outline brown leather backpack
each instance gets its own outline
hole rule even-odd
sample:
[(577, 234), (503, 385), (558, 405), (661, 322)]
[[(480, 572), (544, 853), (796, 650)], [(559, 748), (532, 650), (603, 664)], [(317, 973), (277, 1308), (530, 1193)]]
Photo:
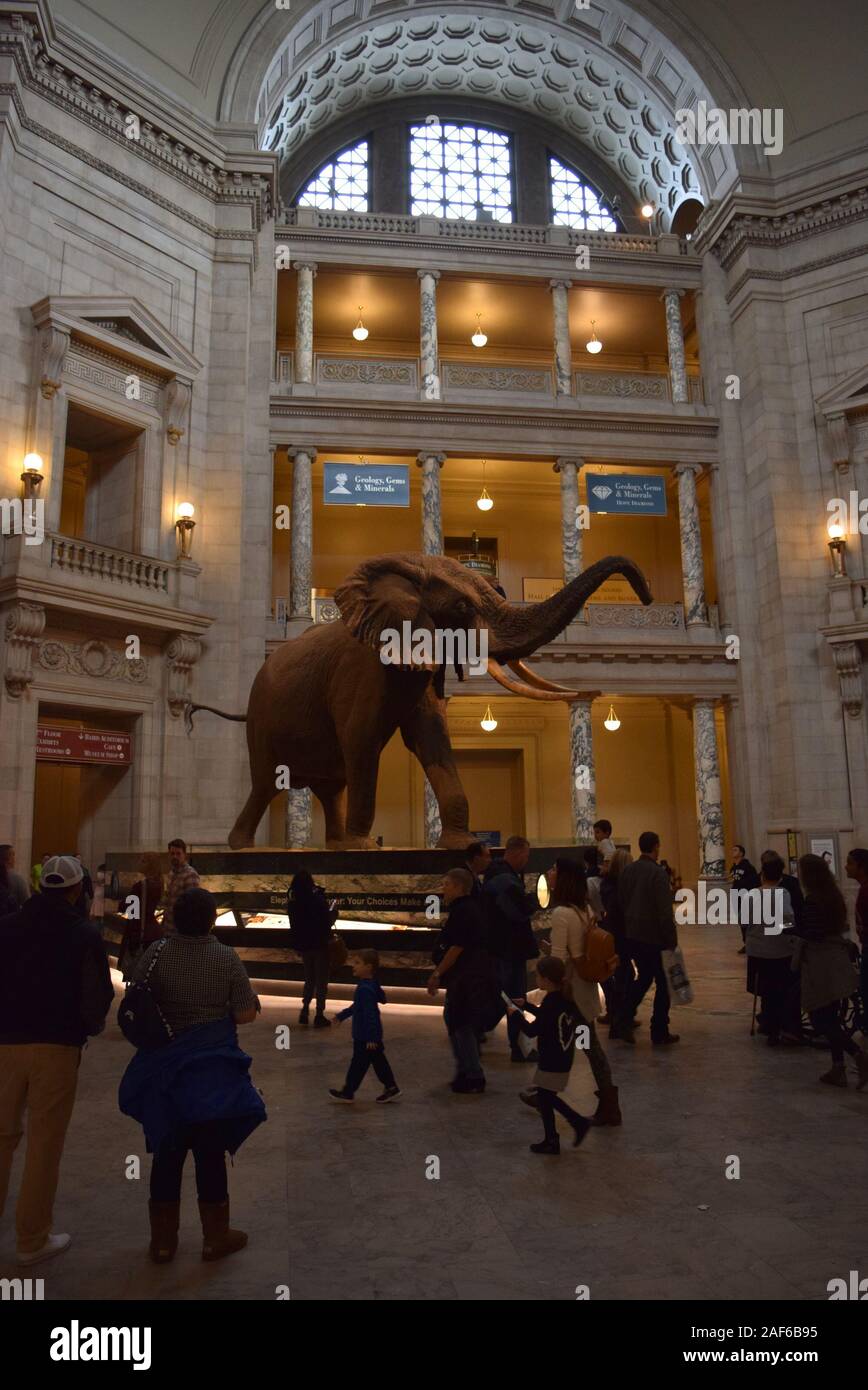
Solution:
[(599, 984), (610, 978), (619, 965), (619, 957), (615, 951), (615, 942), (612, 934), (595, 923), (588, 928), (585, 938), (585, 949), (583, 954), (577, 958), (570, 955), (569, 958), (577, 976), (583, 980)]

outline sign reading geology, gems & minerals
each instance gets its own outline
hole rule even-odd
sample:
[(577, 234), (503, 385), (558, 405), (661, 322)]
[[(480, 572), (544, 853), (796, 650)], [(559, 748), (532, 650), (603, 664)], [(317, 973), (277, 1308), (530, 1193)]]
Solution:
[(326, 462), (324, 466), (324, 504), (329, 505), (355, 505), (405, 507), (410, 505), (409, 466), (400, 464), (355, 466), (347, 464)]
[(664, 477), (659, 475), (639, 474), (604, 474), (587, 473), (587, 499), (590, 512), (604, 514), (625, 514), (667, 516), (667, 503)]

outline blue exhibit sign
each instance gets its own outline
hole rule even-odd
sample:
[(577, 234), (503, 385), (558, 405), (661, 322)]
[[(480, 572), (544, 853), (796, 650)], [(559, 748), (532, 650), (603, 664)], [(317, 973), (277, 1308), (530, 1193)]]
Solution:
[(587, 506), (591, 513), (627, 514), (657, 516), (667, 516), (667, 506), (665, 478), (659, 475), (629, 474), (618, 475), (587, 473)]
[(329, 505), (356, 505), (406, 507), (410, 505), (409, 466), (400, 464), (355, 466), (341, 463), (326, 462), (324, 466), (324, 504)]

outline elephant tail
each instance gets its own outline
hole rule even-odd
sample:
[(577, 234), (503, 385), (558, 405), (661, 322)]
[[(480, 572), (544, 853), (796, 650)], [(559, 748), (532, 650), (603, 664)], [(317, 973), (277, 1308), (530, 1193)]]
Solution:
[(202, 710), (214, 713), (220, 717), (231, 721), (246, 722), (247, 714), (232, 714), (204, 704), (194, 704), (188, 700), (184, 707), (184, 719), (186, 731), (189, 737), (193, 730), (193, 717), (195, 713)]

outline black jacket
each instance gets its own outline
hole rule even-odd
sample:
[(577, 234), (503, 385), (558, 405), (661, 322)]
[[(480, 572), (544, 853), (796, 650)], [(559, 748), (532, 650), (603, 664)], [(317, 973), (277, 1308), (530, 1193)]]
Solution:
[(485, 921), (485, 944), (491, 955), (503, 960), (522, 962), (538, 957), (539, 950), (531, 925), (531, 920), (539, 905), (534, 895), (526, 892), (522, 876), (503, 859), (489, 866), (484, 879), (482, 898)]
[(48, 890), (32, 896), (19, 911), (0, 920), (0, 1044), (54, 1044), (78, 1046), (101, 1031), (113, 999), (113, 989), (102, 935), (59, 893)]
[(298, 901), (288, 898), (288, 913), (291, 933), (290, 942), (292, 948), (300, 952), (322, 950), (328, 947), (332, 926), (338, 914), (330, 909), (323, 890), (318, 887), (311, 898), (305, 901)]
[(575, 1034), (580, 1018), (574, 1004), (558, 991), (549, 991), (539, 1007), (527, 1002), (523, 1008), (535, 1015), (534, 1021), (529, 1023), (522, 1019), (519, 1030), (528, 1036), (536, 1038), (539, 1058), (538, 1066), (541, 1071), (566, 1073), (570, 1071), (575, 1050)]
[(469, 895), (454, 900), (450, 905), (437, 946), (441, 960), (451, 946), (461, 946), (461, 953), (454, 964), (440, 979), (446, 989), (446, 1020), (450, 1031), (462, 1026), (470, 1025), (484, 1032), (501, 1014), (493, 962), (483, 943), (483, 920), (479, 900)]
[(618, 897), (623, 916), (627, 939), (665, 949), (673, 949), (678, 945), (669, 877), (665, 869), (648, 856), (642, 855), (624, 868), (618, 879)]

